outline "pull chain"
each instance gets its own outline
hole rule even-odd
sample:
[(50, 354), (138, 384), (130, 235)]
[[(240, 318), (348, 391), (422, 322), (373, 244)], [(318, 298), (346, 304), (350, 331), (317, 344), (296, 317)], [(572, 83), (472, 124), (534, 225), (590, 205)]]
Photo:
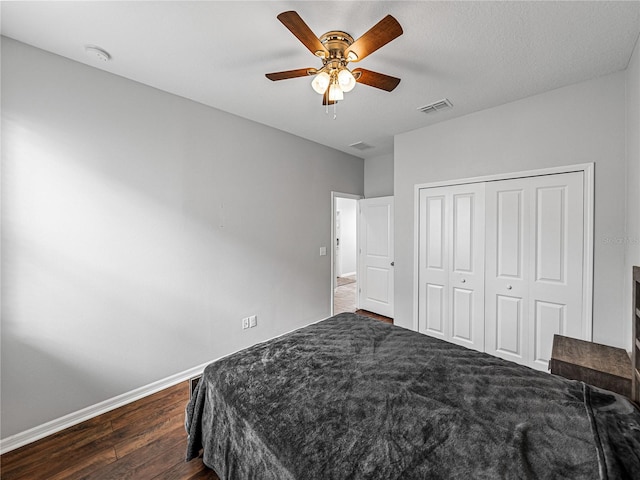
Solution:
[[(336, 120), (337, 118), (337, 106), (338, 102), (336, 100), (333, 105), (333, 120)], [(325, 106), (325, 114), (329, 115), (329, 106), (327, 103)]]

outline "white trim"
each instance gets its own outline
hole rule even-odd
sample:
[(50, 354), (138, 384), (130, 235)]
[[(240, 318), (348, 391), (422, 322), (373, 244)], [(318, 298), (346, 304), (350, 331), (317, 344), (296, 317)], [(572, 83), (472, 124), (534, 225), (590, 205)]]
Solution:
[(419, 331), (419, 289), (419, 263), (419, 251), (420, 217), (419, 213), (420, 205), (420, 189), (426, 187), (416, 184), (414, 190), (414, 234), (413, 271), (413, 330), (417, 332)]
[(593, 337), (593, 267), (594, 245), (595, 186), (594, 163), (584, 163), (573, 165), (554, 167), (518, 172), (491, 175), (418, 184), (414, 185), (414, 246), (413, 267), (414, 271), (413, 280), (413, 329), (418, 332), (418, 281), (419, 215), (419, 197), (421, 189), (428, 188), (494, 181), (575, 172), (584, 172), (584, 230), (583, 283), (583, 311), (586, 318), (585, 327), (585, 339), (591, 341)]
[(517, 172), (505, 173), (459, 179), (446, 180), (442, 181), (419, 184), (415, 184), (415, 189), (429, 188), (443, 186), (447, 186), (503, 180), (556, 174), (576, 172), (581, 171), (586, 172), (589, 170), (593, 171), (594, 163), (585, 163), (582, 164), (554, 167)]
[(356, 275), (357, 272), (355, 271), (351, 272), (343, 273), (344, 274), (340, 275), (340, 278), (348, 277), (349, 276)]
[[(344, 198), (358, 200), (365, 198), (360, 195), (331, 191), (331, 233), (330, 250), (331, 272), (330, 305), (330, 316), (334, 316), (334, 289), (336, 288), (335, 255), (334, 240), (336, 236), (335, 214), (336, 210), (336, 198)], [(359, 245), (359, 231), (358, 220), (356, 223), (356, 245)], [(356, 255), (356, 272), (359, 271), (359, 255)], [(359, 296), (356, 294), (356, 308), (359, 308)], [(358, 288), (358, 279), (356, 276), (356, 292)]]
[[(0, 455), (1, 455), (88, 420), (131, 403), (202, 374), (206, 366), (250, 347), (244, 347), (192, 368), (157, 381), (147, 385), (69, 414), (0, 440)], [(331, 317), (326, 317), (303, 326), (295, 328), (259, 343), (263, 343), (283, 336), (319, 322), (326, 320)]]
[(594, 173), (595, 163), (584, 164), (583, 174), (584, 188), (583, 186), (584, 202), (584, 230), (583, 281), (583, 312), (587, 320), (585, 327), (585, 338), (591, 342), (593, 339), (593, 293), (594, 271), (594, 243), (595, 231), (594, 227), (595, 209), (595, 177)]

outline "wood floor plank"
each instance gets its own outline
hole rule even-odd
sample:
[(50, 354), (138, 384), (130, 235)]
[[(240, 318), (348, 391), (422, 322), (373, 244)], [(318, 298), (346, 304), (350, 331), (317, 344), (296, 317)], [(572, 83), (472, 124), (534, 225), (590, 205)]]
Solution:
[(78, 461), (71, 462), (71, 465), (58, 473), (47, 477), (47, 480), (73, 480), (80, 479), (93, 472), (100, 467), (114, 463), (118, 460), (115, 450), (112, 448), (107, 448), (101, 452), (83, 458)]
[(6, 472), (2, 469), (2, 479), (13, 478), (48, 478), (54, 476), (76, 464), (80, 464), (78, 469), (83, 469), (88, 465), (90, 465), (93, 457), (97, 457), (96, 464), (109, 463), (105, 460), (112, 455), (116, 456), (113, 439), (108, 435), (88, 443), (82, 444), (78, 443), (65, 446), (56, 451), (51, 452), (47, 457), (40, 457), (27, 456), (27, 460), (31, 457), (31, 462), (24, 465), (20, 468)]
[(114, 433), (114, 438), (124, 438), (134, 436), (161, 423), (174, 416), (180, 415), (184, 418), (186, 402), (181, 401), (171, 404), (154, 404), (150, 405), (149, 409), (146, 408), (130, 412), (111, 422)]
[(186, 452), (186, 434), (183, 427), (179, 427), (167, 432), (164, 436), (133, 451), (130, 454), (120, 458), (115, 462), (104, 467), (98, 469), (81, 478), (84, 480), (123, 480), (130, 479), (141, 480), (153, 478), (158, 475), (148, 465), (157, 463), (159, 458), (169, 455), (179, 455), (184, 459)]
[(162, 422), (158, 423), (147, 429), (115, 445), (115, 450), (119, 459), (144, 446), (165, 436), (171, 432), (177, 429), (183, 434), (186, 440), (186, 432), (184, 428), (184, 414), (179, 414), (169, 418)]
[(10, 462), (5, 463), (4, 454), (2, 460), (2, 480), (18, 479), (23, 477), (34, 478), (29, 475), (54, 475), (68, 467), (72, 462), (81, 460), (85, 457), (102, 453), (112, 445), (110, 438), (112, 431), (110, 422), (93, 425), (89, 428), (75, 429), (62, 435), (58, 435), (39, 445), (32, 451), (27, 450), (23, 451), (21, 457), (17, 458)]
[(9, 469), (13, 466), (32, 461), (25, 454), (27, 452), (35, 457), (46, 456), (48, 451), (55, 450), (66, 444), (80, 442), (82, 438), (86, 438), (90, 441), (98, 436), (110, 433), (111, 429), (110, 423), (99, 417), (94, 418), (73, 426), (2, 455), (2, 461), (3, 469)]
[(200, 458), (187, 462), (183, 461), (174, 465), (174, 466), (157, 477), (153, 480), (192, 480), (201, 479), (220, 480), (214, 471), (205, 466)]

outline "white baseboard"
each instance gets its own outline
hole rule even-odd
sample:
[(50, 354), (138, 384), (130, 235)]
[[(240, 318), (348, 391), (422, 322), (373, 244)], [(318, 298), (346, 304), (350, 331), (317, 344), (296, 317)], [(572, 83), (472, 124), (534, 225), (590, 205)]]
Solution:
[(350, 272), (341, 274), (340, 277), (346, 277), (354, 275), (356, 275), (356, 274), (355, 270), (354, 272)]
[(104, 401), (19, 433), (0, 440), (0, 455), (70, 427), (138, 400), (201, 374), (206, 366), (213, 362), (209, 362), (179, 373)]

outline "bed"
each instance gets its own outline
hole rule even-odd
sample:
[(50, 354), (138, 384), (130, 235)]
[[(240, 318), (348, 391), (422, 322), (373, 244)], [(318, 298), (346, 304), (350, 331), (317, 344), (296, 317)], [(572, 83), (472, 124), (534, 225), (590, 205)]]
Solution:
[(187, 461), (202, 454), (204, 463), (215, 471), (221, 480), (404, 479), (640, 479), (640, 411), (625, 398), (604, 390), (528, 368), (376, 320), (352, 314), (341, 314), (221, 359), (207, 367), (187, 408), (186, 426), (188, 434)]

